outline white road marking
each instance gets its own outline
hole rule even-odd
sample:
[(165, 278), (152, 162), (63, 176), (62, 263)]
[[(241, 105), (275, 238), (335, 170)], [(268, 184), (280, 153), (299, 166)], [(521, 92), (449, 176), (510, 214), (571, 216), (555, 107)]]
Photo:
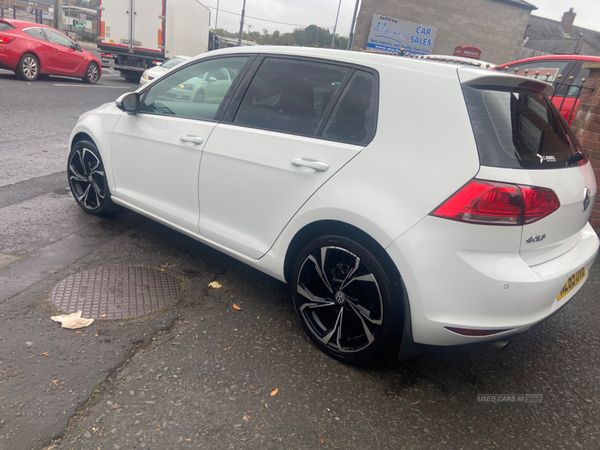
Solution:
[(72, 84), (54, 84), (54, 86), (67, 87), (73, 87), (94, 88), (101, 88), (122, 89), (130, 89), (133, 87), (131, 86), (126, 86), (122, 87), (118, 86), (114, 86), (94, 85)]

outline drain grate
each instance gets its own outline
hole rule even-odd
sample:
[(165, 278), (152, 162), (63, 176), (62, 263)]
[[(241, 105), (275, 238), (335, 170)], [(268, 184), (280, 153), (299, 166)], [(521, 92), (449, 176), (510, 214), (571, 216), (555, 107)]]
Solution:
[(75, 274), (63, 280), (54, 287), (50, 295), (51, 302), (64, 313), (71, 313), (82, 310), (82, 317), (89, 318), (122, 319), (129, 317), (139, 317), (160, 310), (176, 300), (180, 292), (180, 285), (174, 277), (158, 270), (137, 266), (106, 266)]

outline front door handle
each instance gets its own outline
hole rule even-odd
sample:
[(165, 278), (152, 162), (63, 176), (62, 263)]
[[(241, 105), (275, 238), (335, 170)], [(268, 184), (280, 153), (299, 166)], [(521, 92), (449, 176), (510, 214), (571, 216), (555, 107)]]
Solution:
[(318, 172), (324, 172), (328, 170), (330, 166), (327, 163), (320, 161), (310, 159), (298, 158), (294, 158), (291, 162), (293, 166), (300, 167), (305, 167), (310, 168)]
[(187, 142), (192, 143), (196, 145), (201, 145), (204, 141), (205, 140), (201, 137), (193, 135), (182, 135), (179, 139), (183, 142)]

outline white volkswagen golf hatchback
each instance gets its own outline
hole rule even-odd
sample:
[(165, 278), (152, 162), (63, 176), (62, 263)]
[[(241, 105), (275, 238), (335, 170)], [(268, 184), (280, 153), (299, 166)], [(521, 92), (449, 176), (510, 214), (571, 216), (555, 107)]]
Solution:
[[(290, 284), (297, 316), (311, 339), (329, 355), (351, 363), (363, 363), (407, 352), (414, 343), (446, 346), (487, 341), (506, 341), (545, 319), (567, 304), (582, 286), (596, 257), (599, 239), (587, 222), (597, 190), (593, 169), (585, 159), (572, 132), (546, 96), (552, 88), (545, 83), (483, 69), (401, 57), (308, 48), (246, 47), (206, 53), (187, 62), (149, 85), (81, 116), (71, 135), (68, 162), (69, 183), (77, 203), (86, 213), (102, 215), (122, 206), (160, 222)], [(202, 98), (183, 95), (192, 82), (215, 70), (234, 74), (232, 81)]]

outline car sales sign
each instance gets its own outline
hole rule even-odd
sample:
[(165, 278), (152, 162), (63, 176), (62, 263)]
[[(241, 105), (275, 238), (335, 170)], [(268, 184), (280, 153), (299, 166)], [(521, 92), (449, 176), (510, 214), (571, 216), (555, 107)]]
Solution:
[(406, 54), (419, 54), (426, 55), (431, 53), (437, 32), (437, 28), (375, 14), (373, 18), (367, 45), (367, 49), (386, 52), (400, 52), (403, 47)]

